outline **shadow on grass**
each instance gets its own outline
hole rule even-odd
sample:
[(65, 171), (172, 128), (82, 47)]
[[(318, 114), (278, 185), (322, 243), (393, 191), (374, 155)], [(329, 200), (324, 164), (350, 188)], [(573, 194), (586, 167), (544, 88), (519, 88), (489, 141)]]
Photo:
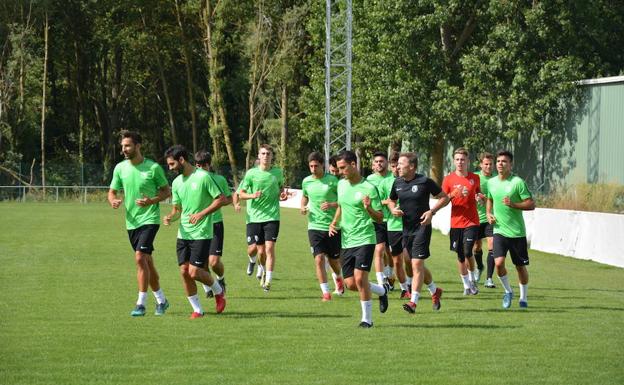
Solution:
[(482, 313), (507, 313), (511, 312), (518, 313), (528, 313), (526, 314), (535, 313), (567, 313), (568, 311), (567, 309), (559, 308), (539, 308), (531, 307), (528, 309), (513, 308), (508, 309), (501, 309), (503, 308), (495, 309), (461, 309), (461, 312)]
[(530, 286), (531, 291), (532, 290), (540, 290), (561, 291), (578, 291), (585, 292), (589, 291), (594, 292), (594, 291), (603, 292), (607, 292), (624, 293), (624, 290), (612, 289), (590, 288), (574, 288), (576, 289), (568, 288), (556, 288), (548, 287), (550, 288), (542, 287), (536, 287)]
[(229, 312), (220, 314), (219, 317), (230, 318), (289, 318), (352, 318), (351, 315), (322, 314), (318, 313), (298, 313), (276, 312), (262, 311), (260, 312)]
[(431, 328), (436, 329), (483, 329), (487, 330), (498, 329), (515, 329), (520, 328), (523, 326), (505, 325), (490, 325), (468, 324), (396, 324), (394, 325), (388, 325), (383, 327), (392, 328), (410, 328), (427, 329)]

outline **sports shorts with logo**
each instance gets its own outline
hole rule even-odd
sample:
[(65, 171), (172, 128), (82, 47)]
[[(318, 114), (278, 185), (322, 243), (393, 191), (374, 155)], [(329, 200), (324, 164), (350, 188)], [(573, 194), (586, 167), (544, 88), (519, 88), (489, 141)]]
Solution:
[(407, 251), (410, 258), (413, 259), (427, 259), (430, 255), (430, 249), (429, 249), (432, 231), (432, 225), (422, 225), (418, 224), (416, 229), (412, 231), (412, 234), (406, 235), (404, 229), (403, 243), (404, 247)]
[(339, 231), (331, 237), (328, 231), (308, 229), (308, 234), (311, 251), (313, 256), (324, 254), (332, 259), (337, 259), (340, 257), (341, 245), (341, 237)]
[(514, 238), (506, 237), (500, 234), (494, 234), (493, 241), (493, 253), (494, 257), (506, 257), (507, 252), (509, 252), (511, 256), (513, 264), (517, 266), (524, 266), (529, 265), (529, 259), (527, 242), (526, 237), (520, 237)]
[(477, 237), (477, 240), (481, 240), (481, 239), (489, 237), (493, 237), (493, 226), (487, 222), (483, 222), (485, 223), (480, 223), (479, 228), (479, 233)]
[(263, 245), (267, 241), (271, 241), (276, 242), (279, 234), (280, 221), (267, 221), (269, 222), (252, 223), (248, 224), (247, 230), (248, 244), (252, 244), (255, 243), (259, 245)]
[(387, 244), (390, 250), (392, 256), (396, 256), (400, 255), (403, 251), (403, 231), (387, 231)]
[(128, 231), (129, 240), (134, 251), (139, 251), (147, 254), (151, 254), (154, 250), (153, 243), (156, 235), (159, 229), (159, 225), (155, 224), (147, 224), (134, 229)]
[(466, 228), (451, 228), (449, 234), (450, 246), (450, 250), (457, 253), (457, 257), (460, 262), (464, 262), (466, 258), (470, 258), (473, 254), (472, 250), (475, 242), (476, 242), (479, 231), (479, 226), (471, 226)]
[(222, 255), (224, 240), (224, 225), (222, 221), (213, 223), (213, 237), (210, 244), (210, 248), (209, 255), (223, 256)]
[(351, 248), (342, 249), (342, 270), (344, 278), (353, 277), (355, 268), (356, 269), (370, 272), (371, 266), (373, 260), (375, 245), (369, 244), (371, 245), (364, 245)]
[(176, 249), (178, 261), (178, 266), (188, 262), (192, 265), (199, 267), (204, 267), (208, 258), (210, 248), (211, 240), (209, 239), (191, 240), (177, 239), (176, 245)]
[(383, 243), (387, 243), (388, 242), (387, 235), (387, 222), (377, 223), (378, 222), (373, 222), (375, 230), (376, 238), (376, 243), (378, 244)]

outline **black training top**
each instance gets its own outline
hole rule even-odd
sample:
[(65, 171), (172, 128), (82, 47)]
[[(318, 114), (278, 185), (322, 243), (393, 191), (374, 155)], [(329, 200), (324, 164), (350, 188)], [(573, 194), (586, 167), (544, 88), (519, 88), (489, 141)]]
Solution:
[(396, 178), (392, 187), (389, 198), (394, 201), (399, 201), (400, 208), (404, 213), (402, 218), (403, 222), (403, 230), (404, 234), (409, 235), (413, 234), (418, 227), (421, 221), (420, 217), (430, 209), (429, 202), (430, 195), (437, 196), (442, 190), (432, 179), (420, 174), (416, 174), (414, 179), (407, 181), (403, 177)]

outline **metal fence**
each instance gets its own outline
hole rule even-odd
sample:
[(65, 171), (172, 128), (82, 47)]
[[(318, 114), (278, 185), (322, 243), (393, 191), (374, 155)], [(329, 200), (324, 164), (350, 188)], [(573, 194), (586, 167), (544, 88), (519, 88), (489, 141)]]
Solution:
[(78, 202), (82, 203), (101, 202), (106, 202), (109, 186), (13, 186), (0, 186), (0, 201), (33, 202)]

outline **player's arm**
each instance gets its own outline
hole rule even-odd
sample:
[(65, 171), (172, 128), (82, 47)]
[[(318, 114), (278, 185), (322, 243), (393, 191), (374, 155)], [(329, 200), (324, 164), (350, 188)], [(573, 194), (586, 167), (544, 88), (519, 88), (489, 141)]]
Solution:
[(388, 208), (394, 217), (401, 217), (405, 214), (404, 213), (401, 209), (398, 208), (397, 201), (393, 200), (389, 198), (387, 201), (388, 202), (387, 204)]
[(308, 206), (309, 199), (308, 197), (302, 194), (300, 205), (300, 212), (302, 215), (306, 215), (308, 213), (308, 209), (307, 204)]
[(259, 198), (262, 194), (262, 192), (261, 191), (257, 191), (254, 193), (246, 193), (248, 192), (244, 189), (241, 189), (238, 194), (240, 199), (243, 200), (254, 199)]
[(117, 196), (118, 191), (115, 189), (110, 188), (108, 192), (108, 196), (107, 196), (109, 204), (110, 204), (113, 209), (117, 209), (121, 204), (123, 199), (119, 199)]
[(371, 200), (369, 196), (364, 196), (362, 200), (363, 205), (366, 210), (368, 214), (375, 222), (379, 223), (383, 222), (383, 213), (380, 209), (379, 211), (374, 209), (372, 205)]
[(534, 210), (535, 208), (535, 202), (532, 198), (528, 198), (520, 202), (512, 202), (508, 196), (503, 199), (503, 203), (508, 206), (515, 209), (522, 210)]
[(221, 207), (225, 205), (226, 200), (225, 196), (222, 194), (215, 199), (213, 201), (210, 205), (198, 213), (193, 214), (189, 216), (189, 223), (194, 224), (200, 221), (206, 216), (213, 213)]
[(338, 205), (333, 219), (329, 226), (329, 231), (328, 231), (330, 236), (337, 234), (337, 232), (336, 227), (340, 220), (341, 214), (341, 207)]
[(173, 203), (171, 212), (163, 217), (163, 224), (167, 226), (172, 222), (173, 222), (177, 221), (180, 217), (182, 211), (181, 210), (181, 206), (174, 204)]
[(171, 190), (168, 184), (161, 186), (158, 190), (156, 197), (149, 197), (143, 196), (142, 198), (136, 199), (135, 203), (140, 207), (144, 207), (158, 203), (165, 200), (171, 196)]
[(431, 222), (433, 216), (441, 209), (446, 206), (450, 202), (450, 198), (444, 191), (440, 191), (434, 198), (438, 199), (434, 207), (424, 213), (423, 214), (420, 219), (423, 221), (419, 222), (423, 225), (429, 225)]
[(486, 198), (486, 214), (488, 222), (488, 223), (493, 224), (496, 222), (496, 219), (492, 212), (493, 208), (493, 201), (491, 197)]

